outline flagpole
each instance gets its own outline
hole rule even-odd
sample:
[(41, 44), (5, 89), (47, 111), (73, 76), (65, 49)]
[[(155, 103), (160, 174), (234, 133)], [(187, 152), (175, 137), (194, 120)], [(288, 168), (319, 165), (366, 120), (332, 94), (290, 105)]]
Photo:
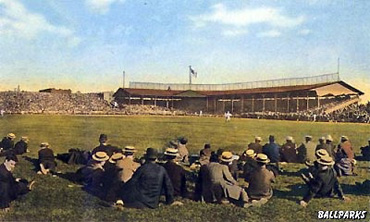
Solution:
[(191, 70), (191, 66), (189, 66), (189, 85), (193, 84), (192, 83), (192, 79), (191, 74), (192, 76)]

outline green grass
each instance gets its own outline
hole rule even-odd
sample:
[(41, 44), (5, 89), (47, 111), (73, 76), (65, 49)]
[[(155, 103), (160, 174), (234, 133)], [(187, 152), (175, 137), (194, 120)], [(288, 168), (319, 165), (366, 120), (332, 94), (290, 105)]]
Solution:
[[(270, 134), (274, 134), (278, 143), (283, 143), (286, 136), (290, 135), (294, 137), (297, 143), (301, 143), (305, 134), (313, 135), (315, 141), (320, 136), (331, 134), (337, 143), (340, 135), (346, 135), (350, 138), (357, 154), (359, 154), (359, 147), (365, 145), (369, 136), (370, 128), (369, 124), (321, 123), (244, 119), (233, 119), (228, 124), (221, 118), (172, 117), (106, 116), (63, 116), (41, 115), (15, 115), (5, 117), (0, 119), (0, 135), (5, 135), (10, 132), (16, 133), (18, 139), (23, 135), (30, 137), (29, 148), (31, 152), (26, 155), (36, 159), (39, 144), (45, 141), (49, 142), (56, 153), (64, 153), (70, 148), (78, 148), (90, 150), (98, 144), (99, 133), (106, 133), (111, 144), (122, 148), (126, 145), (133, 145), (139, 149), (138, 156), (142, 155), (147, 147), (162, 149), (168, 141), (180, 136), (186, 136), (189, 140), (188, 146), (190, 153), (198, 153), (205, 143), (211, 143), (213, 149), (224, 148), (240, 154), (256, 135), (261, 136), (265, 142)], [(12, 203), (12, 211), (6, 214), (0, 212), (0, 220), (13, 221), (122, 221), (275, 221), (316, 221), (318, 210), (369, 210), (369, 197), (363, 194), (354, 186), (355, 182), (361, 182), (369, 178), (369, 162), (358, 161), (357, 177), (340, 178), (344, 190), (352, 200), (349, 204), (336, 199), (314, 199), (305, 210), (296, 203), (305, 192), (302, 181), (296, 172), (305, 166), (298, 164), (289, 164), (283, 166), (287, 173), (278, 177), (274, 189), (274, 197), (265, 205), (260, 208), (254, 208), (246, 209), (229, 206), (198, 203), (186, 199), (184, 206), (163, 206), (155, 210), (144, 210), (126, 209), (119, 211), (104, 206), (100, 200), (86, 193), (77, 187), (68, 187), (71, 182), (62, 178), (36, 175), (30, 162), (21, 157), (15, 172), (17, 176), (30, 179), (35, 178), (37, 182), (34, 190), (20, 199)], [(58, 169), (64, 173), (76, 171), (79, 166), (73, 166), (58, 162)]]

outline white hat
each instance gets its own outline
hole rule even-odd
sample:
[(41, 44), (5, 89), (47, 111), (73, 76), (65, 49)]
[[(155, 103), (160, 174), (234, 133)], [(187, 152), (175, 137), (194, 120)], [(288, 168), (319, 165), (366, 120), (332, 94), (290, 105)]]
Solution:
[(286, 139), (288, 141), (293, 141), (293, 137), (291, 136), (287, 136)]
[(333, 139), (331, 135), (327, 135), (326, 138), (327, 141), (331, 141), (332, 143)]
[(257, 137), (256, 135), (255, 140), (260, 141), (262, 141), (262, 138), (258, 136)]

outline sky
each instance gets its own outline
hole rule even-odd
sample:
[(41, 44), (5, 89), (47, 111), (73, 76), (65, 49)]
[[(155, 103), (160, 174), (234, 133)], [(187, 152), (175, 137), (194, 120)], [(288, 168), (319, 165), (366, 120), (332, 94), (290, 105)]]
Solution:
[(89, 92), (114, 91), (123, 85), (122, 72), (126, 72), (126, 88), (129, 81), (176, 83), (188, 83), (189, 64), (198, 73), (198, 77), (192, 81), (198, 84), (244, 82), (295, 77), (306, 77), (337, 72), (338, 58), (341, 58), (339, 71), (341, 79), (366, 93), (365, 101), (370, 99), (370, 1), (364, 0), (351, 1), (345, 0), (301, 0), (297, 1), (283, 0), (241, 0), (225, 1), (203, 0), (95, 0), (66, 1), (48, 0), (43, 1), (27, 0), (0, 0), (0, 90), (12, 90), (19, 85), (22, 90), (33, 91), (46, 88), (68, 88), (74, 91)]

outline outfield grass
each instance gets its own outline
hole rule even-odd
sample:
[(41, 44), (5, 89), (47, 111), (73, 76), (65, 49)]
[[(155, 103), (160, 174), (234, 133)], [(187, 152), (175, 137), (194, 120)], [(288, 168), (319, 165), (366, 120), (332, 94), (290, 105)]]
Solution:
[[(18, 139), (23, 135), (30, 137), (28, 157), (36, 158), (39, 144), (45, 141), (49, 142), (56, 153), (64, 153), (70, 148), (78, 148), (90, 150), (98, 144), (99, 133), (107, 133), (110, 144), (122, 147), (129, 145), (133, 145), (139, 149), (138, 155), (142, 155), (147, 147), (162, 149), (168, 141), (180, 136), (186, 136), (189, 140), (188, 146), (190, 153), (198, 153), (205, 143), (211, 143), (213, 149), (224, 148), (239, 153), (243, 151), (248, 143), (252, 142), (256, 135), (261, 136), (265, 142), (270, 134), (275, 135), (278, 143), (283, 143), (285, 136), (290, 135), (294, 137), (297, 143), (302, 142), (304, 134), (311, 134), (316, 141), (318, 137), (328, 134), (332, 135), (336, 144), (340, 135), (346, 135), (350, 138), (357, 154), (359, 154), (359, 147), (365, 145), (370, 134), (370, 128), (369, 124), (320, 123), (268, 120), (242, 119), (234, 119), (226, 124), (223, 118), (124, 116), (88, 116), (14, 115), (0, 118), (0, 135), (5, 135), (10, 132), (16, 133)], [(135, 221), (316, 221), (317, 210), (370, 210), (368, 191), (358, 190), (354, 184), (369, 179), (369, 162), (359, 161), (357, 170), (358, 176), (340, 178), (344, 190), (352, 200), (349, 204), (336, 199), (314, 199), (305, 210), (296, 203), (305, 192), (302, 181), (296, 172), (304, 166), (299, 164), (289, 164), (284, 166), (286, 173), (278, 177), (274, 188), (275, 196), (262, 208), (246, 209), (230, 206), (196, 203), (185, 199), (185, 206), (165, 206), (155, 210), (142, 210), (126, 209), (119, 211), (104, 206), (100, 200), (86, 193), (77, 187), (68, 187), (72, 182), (59, 177), (44, 176), (36, 175), (32, 163), (21, 157), (15, 175), (30, 179), (35, 178), (37, 182), (34, 190), (19, 200), (13, 202), (11, 213), (0, 213), (0, 220), (43, 221), (112, 221), (116, 220)], [(58, 169), (65, 173), (76, 171), (79, 166), (73, 166), (58, 162)]]

